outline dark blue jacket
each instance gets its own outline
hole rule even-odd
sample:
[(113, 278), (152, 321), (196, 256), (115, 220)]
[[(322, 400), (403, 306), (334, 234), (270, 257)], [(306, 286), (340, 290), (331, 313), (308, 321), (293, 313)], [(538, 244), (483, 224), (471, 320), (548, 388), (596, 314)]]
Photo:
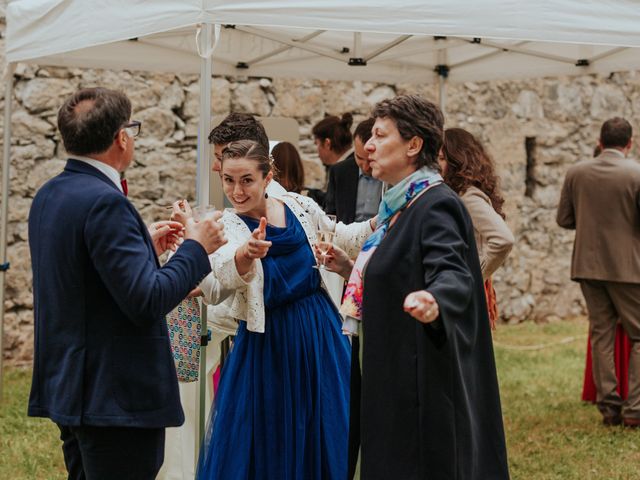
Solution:
[(211, 270), (207, 255), (200, 243), (187, 240), (166, 265), (160, 268), (147, 228), (131, 203), (103, 173), (83, 162), (70, 159), (62, 173), (46, 183), (35, 196), (29, 215), (29, 241), (32, 259), (35, 327), (34, 370), (28, 413), (32, 416), (48, 417), (62, 425), (122, 426), (156, 428), (183, 424), (184, 417), (180, 403), (175, 369), (171, 354), (165, 317)]

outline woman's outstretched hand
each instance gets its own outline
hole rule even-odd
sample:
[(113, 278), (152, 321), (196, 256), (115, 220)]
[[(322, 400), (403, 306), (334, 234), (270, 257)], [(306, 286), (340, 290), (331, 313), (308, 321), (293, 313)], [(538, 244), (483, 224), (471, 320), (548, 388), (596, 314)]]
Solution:
[(405, 298), (403, 309), (417, 320), (425, 324), (430, 323), (437, 319), (439, 315), (439, 307), (433, 295), (427, 291), (423, 290), (422, 290), (411, 293)]
[(251, 260), (264, 258), (267, 254), (272, 244), (272, 242), (265, 240), (266, 236), (266, 229), (267, 221), (265, 217), (261, 217), (259, 225), (253, 232), (250, 238), (241, 248), (243, 249), (242, 254), (244, 257)]

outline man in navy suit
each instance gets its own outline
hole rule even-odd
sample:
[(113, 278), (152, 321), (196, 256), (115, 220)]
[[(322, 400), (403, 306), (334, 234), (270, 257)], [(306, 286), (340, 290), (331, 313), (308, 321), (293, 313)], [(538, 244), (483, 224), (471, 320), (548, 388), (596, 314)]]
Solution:
[(121, 190), (120, 175), (131, 163), (140, 123), (131, 120), (131, 103), (124, 94), (100, 88), (79, 90), (65, 101), (58, 114), (58, 125), (69, 159), (63, 172), (46, 183), (35, 196), (29, 216), (29, 240), (32, 260), (35, 327), (34, 369), (28, 412), (30, 416), (47, 417), (59, 425), (65, 461), (70, 479), (154, 479), (164, 460), (164, 427), (181, 425), (184, 418), (179, 399), (176, 374), (170, 349), (165, 317), (210, 271), (208, 255), (226, 242), (218, 213), (214, 219), (186, 224), (183, 244), (164, 266), (160, 268), (157, 256), (175, 241), (178, 233), (173, 222), (162, 224), (150, 234), (139, 215)]

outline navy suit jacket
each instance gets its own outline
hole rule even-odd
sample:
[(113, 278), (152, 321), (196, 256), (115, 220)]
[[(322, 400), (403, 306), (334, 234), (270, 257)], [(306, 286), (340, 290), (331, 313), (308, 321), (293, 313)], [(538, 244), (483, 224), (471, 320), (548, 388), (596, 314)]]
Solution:
[(352, 153), (343, 160), (333, 165), (329, 172), (329, 178), (327, 192), (325, 202), (325, 213), (336, 215), (338, 221), (341, 221), (346, 224), (352, 223), (355, 219), (359, 176), (359, 168)]
[(188, 239), (164, 267), (160, 267), (146, 226), (132, 204), (104, 174), (84, 162), (70, 159), (62, 173), (47, 182), (35, 196), (29, 215), (29, 241), (32, 260), (35, 328), (34, 369), (28, 412), (31, 416), (48, 417), (60, 425), (120, 426), (158, 428), (183, 424), (184, 417), (180, 403), (175, 368), (171, 354), (165, 317), (211, 270), (205, 249), (197, 242)]

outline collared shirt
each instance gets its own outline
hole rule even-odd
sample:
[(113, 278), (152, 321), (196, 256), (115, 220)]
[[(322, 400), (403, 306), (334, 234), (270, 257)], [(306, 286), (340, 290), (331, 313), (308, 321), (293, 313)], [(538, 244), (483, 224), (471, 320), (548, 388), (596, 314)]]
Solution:
[(621, 151), (617, 149), (613, 148), (606, 148), (602, 150), (601, 154), (602, 154), (606, 152), (612, 153), (622, 158), (626, 158), (625, 154)]
[(102, 173), (108, 177), (117, 187), (120, 191), (124, 193), (122, 189), (121, 180), (119, 172), (114, 168), (107, 164), (98, 160), (88, 157), (81, 156), (77, 155), (74, 155), (69, 157), (71, 158), (86, 163), (97, 169)]
[(368, 220), (377, 214), (382, 194), (382, 182), (370, 176), (364, 174), (360, 168), (359, 170), (359, 177), (357, 191), (357, 195), (355, 215), (354, 221), (357, 222)]

